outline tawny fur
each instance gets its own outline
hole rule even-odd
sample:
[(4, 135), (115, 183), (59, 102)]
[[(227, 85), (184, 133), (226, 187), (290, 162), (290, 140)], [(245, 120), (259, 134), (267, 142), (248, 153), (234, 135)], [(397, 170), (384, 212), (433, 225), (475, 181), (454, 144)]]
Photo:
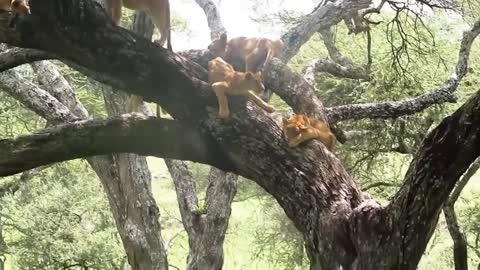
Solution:
[(114, 22), (118, 25), (120, 22), (122, 14), (122, 6), (129, 9), (141, 11), (145, 11), (152, 19), (152, 20), (155, 25), (160, 31), (161, 37), (158, 42), (162, 47), (167, 41), (167, 48), (171, 49), (171, 36), (170, 13), (170, 9), (169, 0), (107, 0), (107, 10), (109, 14), (112, 18)]
[[(156, 27), (159, 29), (161, 36), (157, 42), (163, 47), (167, 41), (167, 48), (172, 52), (171, 38), (170, 9), (169, 0), (107, 0), (107, 11), (117, 25), (120, 23), (122, 12), (122, 6), (134, 10), (145, 11), (152, 19)], [(128, 101), (128, 112), (138, 111), (144, 100), (142, 96), (135, 95), (131, 95)], [(157, 116), (160, 117), (160, 112), (158, 104), (157, 107)]]
[(244, 63), (245, 71), (255, 72), (261, 69), (263, 65), (270, 62), (273, 57), (278, 57), (282, 51), (284, 46), (283, 42), (280, 40), (271, 40), (266, 38), (256, 37), (246, 38), (248, 37), (238, 37), (231, 39), (227, 42), (227, 36), (224, 32), (220, 37), (212, 42), (208, 47), (209, 50), (214, 57), (220, 57), (229, 63), (232, 64), (240, 62)]
[(0, 10), (7, 11), (11, 11), (16, 12), (22, 15), (26, 15), (30, 14), (30, 8), (26, 1), (24, 0), (0, 0)]
[(296, 114), (287, 120), (288, 119), (283, 119), (283, 128), (285, 137), (286, 137), (290, 147), (295, 147), (304, 142), (313, 139), (317, 139), (321, 141), (330, 151), (334, 150), (336, 139), (327, 124), (323, 121), (318, 120), (310, 118), (302, 114)]
[(208, 62), (208, 81), (211, 85), (217, 97), (219, 105), (219, 117), (224, 119), (229, 117), (230, 112), (226, 95), (240, 96), (245, 96), (251, 100), (266, 111), (269, 112), (274, 112), (274, 107), (265, 102), (256, 95), (263, 92), (265, 89), (261, 79), (261, 73), (243, 72), (236, 72), (231, 65), (224, 61), (220, 56)]

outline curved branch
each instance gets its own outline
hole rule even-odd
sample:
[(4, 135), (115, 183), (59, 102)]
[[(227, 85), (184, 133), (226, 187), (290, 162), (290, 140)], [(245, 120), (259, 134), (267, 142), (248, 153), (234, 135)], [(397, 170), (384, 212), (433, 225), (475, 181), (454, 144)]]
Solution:
[(233, 168), (228, 158), (224, 155), (211, 138), (180, 122), (152, 117), (148, 118), (138, 114), (124, 115), (118, 118), (101, 121), (96, 120), (80, 121), (44, 130), (38, 133), (11, 139), (0, 140), (0, 176), (11, 175), (22, 171), (51, 163), (79, 158), (112, 153), (122, 153), (126, 152), (195, 161), (212, 165), (227, 170), (232, 170)]
[(295, 113), (303, 113), (315, 117), (315, 118), (324, 120), (326, 119), (324, 107), (319, 98), (317, 97), (311, 84), (304, 79), (300, 74), (294, 72), (285, 64), (277, 59), (274, 58), (265, 68), (264, 74), (265, 72), (264, 81), (266, 86), (278, 95), (292, 108)]
[(73, 115), (66, 106), (61, 103), (54, 97), (44, 90), (32, 83), (27, 81), (14, 70), (8, 70), (0, 73), (0, 88), (7, 93), (24, 104), (27, 107), (39, 115), (52, 122), (53, 123), (68, 122), (80, 119)]
[(52, 59), (57, 58), (53, 54), (33, 49), (12, 48), (0, 53), (0, 72), (10, 69), (23, 64), (30, 63), (36, 61), (48, 59)]
[[(32, 63), (31, 66), (34, 71), (37, 75), (37, 79), (44, 88), (57, 99), (60, 103), (65, 105), (67, 109), (68, 109), (76, 116), (83, 119), (87, 119), (89, 115), (87, 111), (84, 107), (80, 102), (71, 86), (66, 80), (60, 73), (54, 64), (53, 64), (48, 61), (37, 61), (39, 62)], [(43, 103), (38, 102), (36, 106), (41, 108), (45, 107)]]
[(314, 84), (314, 76), (319, 72), (325, 72), (339, 78), (358, 79), (369, 81), (371, 78), (370, 74), (369, 74), (362, 69), (356, 68), (351, 67), (353, 66), (343, 66), (341, 65), (326, 59), (314, 59), (310, 64), (305, 67), (304, 72), (304, 77), (310, 84)]
[(398, 265), (403, 269), (412, 269), (412, 265), (417, 265), (423, 252), (424, 246), (431, 235), (434, 225), (438, 219), (438, 215), (453, 188), (460, 177), (470, 165), (480, 154), (480, 104), (480, 91), (453, 114), (442, 121), (427, 137), (418, 151), (407, 172), (403, 185), (397, 193), (388, 208), (396, 212), (394, 224), (402, 231), (401, 246), (402, 260)]
[(464, 174), (462, 178), (457, 184), (455, 188), (450, 195), (449, 200), (448, 198), (447, 204), (448, 204), (453, 206), (459, 197), (463, 189), (471, 178), (473, 177), (480, 168), (480, 158), (478, 158), (468, 169), (466, 173)]
[(459, 57), (453, 73), (444, 85), (434, 90), (430, 93), (419, 96), (415, 98), (396, 102), (373, 103), (345, 105), (329, 108), (327, 108), (327, 114), (331, 122), (335, 122), (349, 120), (357, 120), (367, 118), (371, 119), (378, 118), (396, 118), (400, 116), (413, 114), (422, 111), (431, 106), (437, 104), (441, 104), (447, 102), (455, 102), (456, 98), (454, 94), (462, 78), (466, 75), (468, 68), (468, 64), (472, 43), (480, 33), (480, 20), (473, 25), (471, 30), (464, 32), (459, 51)]
[(220, 14), (215, 4), (210, 0), (195, 0), (195, 1), (203, 10), (206, 16), (209, 29), (210, 29), (210, 36), (212, 40), (213, 40), (219, 37), (222, 33), (226, 32), (226, 30), (224, 26), (223, 25)]
[[(332, 266), (351, 261), (354, 255), (348, 241), (344, 241), (345, 233), (344, 218), (363, 198), (357, 183), (345, 170), (338, 159), (319, 142), (313, 141), (300, 148), (289, 148), (279, 127), (269, 115), (255, 106), (248, 105), (242, 97), (233, 97), (229, 100), (232, 116), (227, 122), (217, 118), (217, 101), (210, 86), (203, 81), (207, 79), (207, 73), (205, 69), (142, 38), (114, 25), (101, 7), (89, 0), (66, 1), (62, 0), (30, 0), (32, 15), (17, 18), (12, 29), (0, 15), (0, 39), (11, 44), (54, 52), (70, 65), (128, 93), (144, 96), (145, 100), (157, 102), (176, 119), (181, 119), (192, 126), (192, 131), (201, 136), (189, 142), (203, 141), (205, 134), (212, 135), (211, 144), (201, 143), (184, 150), (186, 158), (178, 154), (174, 158), (192, 159), (193, 154), (201, 162), (214, 165), (221, 169), (234, 172), (255, 181), (268, 192), (273, 195), (304, 236), (311, 258), (317, 263)], [(152, 132), (137, 134), (144, 142), (153, 143), (153, 151), (150, 144), (119, 138), (119, 131), (109, 140), (124, 151), (151, 153), (159, 146), (173, 148), (174, 140), (162, 143), (155, 133), (163, 134), (157, 122)], [(98, 148), (88, 153), (83, 149), (71, 149), (91, 155), (109, 147), (93, 142)], [(52, 162), (59, 157), (40, 157)], [(71, 159), (79, 154), (67, 152)], [(6, 141), (2, 147), (12, 150)], [(64, 149), (55, 155), (66, 155)], [(145, 140), (145, 134), (150, 134), (149, 140)], [(132, 144), (136, 147), (123, 145), (122, 143)], [(25, 167), (32, 164), (16, 164)], [(75, 131), (84, 134), (84, 129)], [(65, 138), (57, 137), (60, 142)], [(27, 161), (40, 162), (36, 159)], [(206, 152), (208, 156), (200, 156)]]
[(328, 27), (330, 28), (323, 28), (318, 31), (322, 37), (325, 46), (331, 59), (335, 62), (343, 66), (348, 67), (353, 67), (353, 63), (351, 59), (341, 54), (337, 47), (335, 46), (335, 42), (334, 35), (331, 29), (333, 27)]
[(302, 45), (306, 42), (321, 28), (328, 28), (341, 22), (343, 18), (354, 12), (359, 11), (357, 10), (368, 8), (372, 2), (372, 0), (338, 0), (329, 2), (315, 10), (300, 21), (298, 25), (294, 27), (282, 36), (282, 39), (285, 45), (283, 53), (280, 59), (287, 63), (294, 55), (296, 55)]

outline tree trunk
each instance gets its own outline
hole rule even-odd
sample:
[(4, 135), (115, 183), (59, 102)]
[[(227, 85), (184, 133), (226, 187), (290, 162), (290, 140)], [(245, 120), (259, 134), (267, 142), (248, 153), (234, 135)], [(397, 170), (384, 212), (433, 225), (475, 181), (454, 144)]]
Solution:
[[(165, 162), (171, 174), (176, 188), (180, 211), (182, 216), (183, 224), (187, 232), (189, 240), (189, 254), (187, 260), (187, 269), (192, 270), (211, 269), (215, 270), (222, 269), (224, 260), (223, 247), (225, 235), (230, 217), (231, 211), (231, 205), (236, 192), (236, 188), (238, 176), (234, 174), (224, 172), (214, 167), (210, 168), (208, 179), (207, 199), (205, 209), (199, 209), (195, 183), (191, 173), (185, 162), (176, 160), (165, 159)], [(222, 32), (225, 32), (219, 13), (214, 3), (210, 0), (196, 0), (196, 3), (204, 10), (211, 33), (211, 40), (218, 38)]]
[[(165, 251), (160, 233), (159, 214), (158, 209), (151, 193), (150, 175), (145, 158), (132, 154), (118, 154), (107, 156), (98, 156), (87, 159), (99, 178), (106, 192), (116, 225), (122, 240), (130, 265), (132, 269), (168, 269)], [(78, 118), (88, 118), (87, 112), (79, 102), (70, 86), (53, 65), (45, 61), (32, 63), (32, 67), (37, 74), (42, 85), (62, 103), (66, 105)], [(114, 96), (105, 98), (108, 114), (117, 115), (125, 110), (125, 94), (119, 93), (115, 99)]]
[(189, 241), (189, 253), (187, 259), (187, 269), (192, 270), (197, 270), (208, 269), (217, 270), (222, 269), (224, 260), (223, 253), (223, 244), (231, 212), (231, 204), (235, 195), (236, 191), (237, 176), (233, 174), (224, 172), (220, 170), (212, 168), (209, 173), (208, 180), (207, 196), (205, 209), (199, 209), (195, 182), (189, 169), (183, 161), (165, 159), (165, 161), (174, 181), (181, 215), (184, 227), (187, 232)]

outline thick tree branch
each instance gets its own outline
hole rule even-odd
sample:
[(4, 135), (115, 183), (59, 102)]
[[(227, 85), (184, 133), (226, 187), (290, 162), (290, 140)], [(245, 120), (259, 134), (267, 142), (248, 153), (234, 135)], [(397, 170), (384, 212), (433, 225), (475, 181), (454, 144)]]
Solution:
[[(119, 154), (115, 155), (96, 156), (86, 159), (98, 175), (106, 191), (115, 221), (132, 269), (165, 269), (166, 265), (166, 255), (162, 243), (159, 222), (159, 213), (151, 193), (150, 178), (145, 158), (130, 154)], [(47, 91), (53, 94), (62, 104), (66, 104), (69, 110), (82, 118), (87, 118), (88, 114), (76, 97), (68, 83), (58, 71), (55, 66), (44, 60), (31, 65), (38, 75), (38, 79)], [(52, 115), (41, 115), (48, 120), (60, 122), (65, 119), (52, 119)], [(40, 107), (39, 112), (43, 112), (44, 105), (37, 102), (31, 105)], [(19, 96), (25, 95), (25, 92), (17, 91)], [(132, 226), (136, 226), (136, 230), (131, 230)], [(28, 97), (23, 97), (22, 100), (28, 100)], [(135, 209), (135, 211), (128, 210)]]
[[(402, 186), (388, 206), (382, 207), (372, 199), (366, 199), (357, 207), (353, 211), (349, 218), (349, 225), (351, 236), (358, 260), (358, 269), (383, 269), (386, 265), (390, 265), (389, 269), (416, 269), (419, 261), (434, 230), (441, 210), (455, 184), (466, 169), (480, 154), (480, 99), (480, 91), (450, 116), (444, 119), (426, 138), (411, 163)], [(369, 245), (365, 245), (368, 239), (374, 238), (379, 235), (388, 235), (387, 237), (377, 238)], [(382, 246), (382, 253), (377, 253), (374, 246)], [(383, 256), (383, 254), (399, 254), (397, 256)], [(382, 254), (378, 256), (373, 254)]]
[[(377, 240), (382, 239), (397, 247), (388, 254), (401, 254), (401, 257), (393, 256), (394, 263), (380, 264), (376, 266), (393, 266), (396, 261), (399, 269), (413, 269), (426, 244), (433, 221), (456, 180), (480, 149), (478, 134), (480, 97), (468, 103), (439, 126), (425, 142), (425, 147), (420, 150), (407, 175), (407, 185), (403, 187), (389, 208), (383, 209), (371, 200), (365, 200), (356, 183), (345, 171), (339, 161), (318, 142), (309, 142), (304, 146), (293, 149), (289, 148), (282, 137), (280, 128), (267, 114), (255, 107), (247, 106), (241, 98), (231, 98), (232, 116), (227, 122), (216, 119), (216, 101), (209, 88), (204, 82), (206, 73), (204, 69), (109, 23), (104, 12), (86, 0), (69, 1), (55, 0), (31, 0), (32, 14), (24, 18), (18, 18), (14, 23), (16, 33), (0, 18), (0, 39), (21, 46), (53, 51), (78, 69), (88, 70), (109, 83), (127, 92), (139, 94), (164, 106), (176, 119), (183, 119), (183, 123), (199, 135), (196, 139), (209, 135), (216, 138), (207, 149), (219, 150), (214, 156), (229, 164), (228, 168), (253, 180), (274, 196), (297, 227), (303, 233), (311, 263), (311, 269), (338, 269), (341, 265), (345, 269), (350, 269), (354, 261), (359, 262), (360, 268), (369, 269), (362, 261), (370, 258), (380, 260), (385, 259), (371, 256), (375, 247), (379, 247)], [(372, 222), (366, 228), (349, 222), (366, 213), (358, 210), (372, 210), (365, 220)], [(0, 142), (0, 164), (2, 160), (3, 149), (12, 150), (22, 139)], [(123, 147), (133, 141), (118, 137), (124, 132), (116, 132), (114, 147)], [(321, 104), (311, 108), (290, 97), (290, 102), (301, 108), (323, 111)], [(85, 135), (80, 141), (93, 134), (99, 134), (99, 129), (87, 131), (75, 130), (76, 135)], [(42, 134), (22, 138), (27, 142), (33, 140), (42, 143), (41, 138), (50, 139)], [(156, 122), (152, 134), (161, 133), (161, 127)], [(296, 82), (305, 83), (295, 75), (289, 78)], [(78, 122), (52, 130), (68, 129)], [(378, 233), (383, 237), (371, 237), (367, 232)], [(119, 131), (131, 130), (120, 123)], [(58, 136), (52, 141), (61, 142), (66, 138)], [(132, 121), (138, 123), (135, 130), (147, 120)], [(410, 245), (414, 233), (418, 243)], [(98, 44), (105, 45), (109, 50), (99, 49)], [(147, 145), (136, 145), (137, 150), (142, 149)], [(193, 151), (189, 151), (188, 155), (199, 155)], [(101, 139), (88, 143), (96, 145)]]
[(296, 55), (302, 45), (310, 39), (319, 29), (326, 28), (335, 25), (341, 21), (347, 16), (353, 12), (363, 9), (368, 8), (372, 2), (371, 0), (340, 0), (329, 2), (315, 10), (304, 18), (298, 25), (290, 30), (282, 36), (285, 46), (283, 54), (280, 59), (287, 63), (294, 55)]
[(210, 31), (210, 36), (212, 40), (213, 40), (219, 37), (222, 33), (226, 32), (226, 30), (224, 26), (223, 25), (220, 14), (215, 4), (210, 0), (195, 0), (196, 3), (203, 9), (207, 19), (208, 26), (211, 32)]
[(149, 118), (136, 114), (131, 116), (127, 115), (105, 121), (93, 120), (76, 122), (41, 131), (33, 135), (22, 136), (15, 139), (0, 140), (0, 176), (8, 176), (29, 169), (56, 162), (78, 158), (105, 154), (126, 152), (170, 158), (189, 160), (213, 165), (228, 170), (233, 169), (231, 164), (212, 139), (183, 123), (164, 119)]
[[(88, 118), (88, 113), (76, 96), (73, 90), (69, 84), (53, 64), (48, 61), (39, 61), (31, 64), (32, 68), (36, 73), (39, 81), (46, 89), (50, 90), (49, 93), (53, 95), (60, 103), (65, 105), (74, 115), (82, 119)], [(36, 105), (39, 107), (44, 107), (44, 105), (39, 102)]]
[(29, 63), (40, 60), (52, 59), (56, 57), (52, 54), (46, 52), (32, 49), (12, 48), (7, 50), (0, 53), (0, 72), (10, 69), (23, 64)]
[(301, 75), (294, 72), (286, 65), (277, 59), (272, 59), (271, 63), (266, 66), (264, 79), (266, 86), (274, 91), (278, 95), (293, 109), (295, 113), (303, 113), (312, 116), (316, 118), (325, 120), (324, 106), (320, 100), (316, 95), (313, 88)]
[(211, 168), (208, 178), (207, 200), (205, 209), (199, 209), (195, 181), (191, 173), (185, 163), (181, 161), (165, 159), (165, 161), (174, 181), (178, 201), (184, 227), (188, 234), (189, 240), (189, 253), (187, 261), (187, 269), (218, 269), (222, 267), (223, 263), (223, 243), (231, 211), (231, 204), (236, 191), (236, 182), (238, 177), (233, 174), (224, 172), (215, 168)]
[(331, 122), (335, 122), (349, 120), (355, 120), (367, 118), (373, 119), (376, 118), (395, 118), (404, 115), (410, 115), (422, 111), (431, 106), (437, 104), (441, 104), (447, 102), (455, 102), (456, 98), (454, 94), (462, 78), (466, 75), (468, 68), (468, 63), (472, 44), (480, 32), (480, 20), (473, 25), (471, 30), (464, 32), (459, 51), (459, 57), (453, 73), (444, 85), (434, 90), (427, 94), (422, 95), (415, 98), (396, 102), (372, 103), (344, 105), (325, 109)]
[[(303, 232), (314, 267), (348, 264), (354, 256), (348, 240), (344, 240), (345, 233), (344, 218), (363, 198), (356, 182), (348, 175), (338, 159), (319, 142), (313, 141), (301, 148), (290, 149), (282, 136), (280, 128), (265, 112), (252, 105), (245, 106), (245, 99), (234, 97), (230, 99), (232, 116), (227, 122), (217, 119), (217, 102), (209, 86), (201, 80), (206, 80), (206, 70), (154, 44), (123, 29), (114, 26), (100, 7), (87, 0), (68, 1), (58, 0), (30, 0), (32, 15), (18, 18), (14, 25), (18, 32), (14, 32), (0, 21), (0, 38), (9, 43), (54, 52), (77, 69), (88, 70), (102, 80), (129, 93), (143, 95), (147, 101), (156, 101), (176, 119), (183, 119), (204, 134), (208, 134), (216, 139), (208, 149), (219, 150), (212, 155), (225, 165), (214, 162), (206, 162), (222, 169), (233, 171), (255, 181), (275, 197), (299, 230)], [(116, 147), (123, 147), (117, 136)], [(194, 151), (189, 151), (189, 155), (200, 155)], [(128, 151), (139, 151), (134, 149), (124, 149)]]
[(189, 263), (190, 269), (218, 269), (222, 268), (224, 260), (224, 255), (223, 246), (232, 210), (231, 205), (236, 193), (238, 176), (232, 173), (228, 173), (215, 168), (211, 168), (208, 178), (208, 184), (206, 200), (207, 208), (206, 214), (203, 218), (204, 223), (202, 227), (202, 234), (196, 240), (196, 258), (192, 258), (192, 262), (196, 261), (195, 266)]
[(69, 122), (72, 121), (80, 119), (69, 112), (69, 109), (61, 103), (54, 97), (44, 90), (20, 76), (16, 71), (8, 70), (0, 73), (0, 87), (2, 90), (21, 102), (27, 107), (44, 118), (53, 123)]
[(440, 210), (460, 177), (470, 165), (480, 154), (480, 105), (480, 91), (453, 114), (441, 122), (427, 137), (418, 151), (407, 172), (405, 182), (388, 208), (398, 213), (395, 217), (395, 223), (403, 233), (401, 244), (402, 259), (400, 263), (403, 269), (412, 269), (412, 266), (417, 264), (432, 232), (431, 229), (437, 221)]

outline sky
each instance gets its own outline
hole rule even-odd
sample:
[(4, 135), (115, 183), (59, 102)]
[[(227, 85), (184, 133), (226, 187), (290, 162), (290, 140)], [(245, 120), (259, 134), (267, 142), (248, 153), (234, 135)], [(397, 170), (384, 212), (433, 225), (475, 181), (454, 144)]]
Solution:
[[(205, 49), (210, 43), (210, 32), (207, 23), (206, 17), (202, 9), (196, 4), (195, 0), (170, 0), (172, 16), (177, 16), (187, 21), (189, 33), (172, 33), (172, 44), (174, 51), (180, 51), (188, 49)], [(221, 18), (229, 36), (229, 37), (244, 36), (263, 36), (269, 38), (279, 38), (281, 34), (281, 29), (262, 27), (251, 19), (250, 15), (255, 14), (253, 5), (255, 1), (247, 0), (213, 0), (220, 11)], [(255, 0), (261, 3), (269, 3), (269, 9), (264, 11), (270, 13), (277, 12), (281, 10), (289, 10), (307, 14), (313, 10), (315, 0), (298, 0), (294, 1), (290, 0)], [(265, 14), (261, 13), (260, 16)]]
[[(276, 13), (283, 10), (294, 11), (298, 14), (309, 14), (321, 0), (212, 0), (217, 6), (220, 12), (222, 21), (227, 31), (229, 38), (240, 36), (261, 36), (273, 39), (279, 38), (284, 30), (279, 27), (262, 25), (252, 20), (251, 16), (261, 17), (270, 14)], [(206, 49), (210, 42), (210, 32), (207, 23), (206, 17), (203, 11), (194, 0), (170, 0), (171, 10), (172, 16), (179, 17), (187, 22), (187, 32), (172, 32), (172, 44), (174, 51), (181, 51), (189, 49)], [(453, 21), (458, 21), (458, 15), (451, 14), (447, 17)], [(422, 10), (428, 15), (426, 18), (433, 16), (433, 13), (427, 9)], [(374, 5), (378, 5), (380, 0), (373, 0)], [(459, 30), (459, 36), (462, 32), (463, 28)], [(388, 11), (388, 5), (383, 8)], [(254, 6), (257, 2), (257, 8)], [(451, 38), (460, 38), (456, 36)]]

